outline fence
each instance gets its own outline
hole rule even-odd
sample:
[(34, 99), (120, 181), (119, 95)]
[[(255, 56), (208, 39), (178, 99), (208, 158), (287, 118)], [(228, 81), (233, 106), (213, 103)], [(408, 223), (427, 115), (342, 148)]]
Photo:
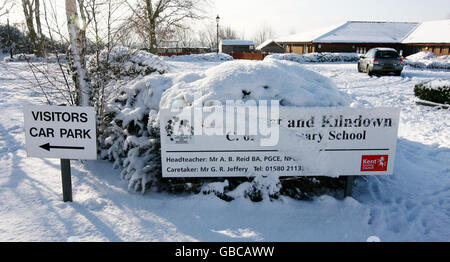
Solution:
[(253, 60), (264, 60), (264, 59), (267, 55), (268, 54), (260, 53), (250, 53), (244, 52), (242, 53), (231, 53), (230, 55), (235, 59)]
[(200, 52), (183, 52), (179, 53), (171, 52), (165, 52), (163, 53), (158, 53), (159, 56), (169, 56), (167, 57), (174, 56), (190, 55), (195, 54), (203, 54)]

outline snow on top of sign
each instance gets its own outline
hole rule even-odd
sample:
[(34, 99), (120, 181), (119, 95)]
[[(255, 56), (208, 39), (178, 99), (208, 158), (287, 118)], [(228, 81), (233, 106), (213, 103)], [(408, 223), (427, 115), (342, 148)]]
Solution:
[(204, 106), (214, 106), (220, 104), (225, 105), (226, 100), (279, 100), (282, 106), (312, 107), (319, 106), (323, 107), (348, 105), (350, 101), (347, 95), (339, 91), (334, 83), (328, 78), (311, 71), (296, 63), (273, 60), (266, 60), (262, 62), (240, 60), (225, 62), (218, 66), (208, 69), (198, 80), (191, 82), (177, 82), (163, 94), (159, 108), (184, 107), (194, 104), (194, 94), (200, 91)]
[(240, 45), (238, 46), (243, 45), (254, 45), (254, 43), (253, 41), (245, 40), (222, 40), (221, 43), (223, 45), (230, 45), (235, 46)]
[(410, 22), (381, 22), (359, 21), (349, 21), (343, 25), (315, 39), (314, 42), (323, 43), (333, 42), (350, 43), (399, 43), (415, 29), (418, 25), (418, 23)]
[(419, 25), (416, 30), (409, 35), (406, 39), (404, 39), (403, 43), (450, 43), (450, 20), (439, 20), (437, 21), (433, 21), (425, 22)]

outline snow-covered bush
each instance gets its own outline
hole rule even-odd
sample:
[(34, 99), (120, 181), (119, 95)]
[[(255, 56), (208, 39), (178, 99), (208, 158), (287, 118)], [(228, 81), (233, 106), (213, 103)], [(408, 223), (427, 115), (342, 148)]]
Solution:
[(148, 75), (154, 72), (157, 72), (161, 74), (167, 72), (167, 67), (163, 60), (158, 56), (152, 54), (145, 51), (131, 49), (124, 47), (115, 47), (110, 50), (106, 49), (100, 52), (99, 56), (93, 55), (89, 58), (87, 65), (89, 74), (94, 75), (98, 72), (107, 72), (109, 77), (112, 79), (119, 79), (125, 77), (135, 77), (139, 75)]
[(185, 55), (177, 56), (165, 57), (165, 59), (173, 61), (184, 62), (214, 62), (229, 61), (233, 60), (233, 57), (227, 54), (221, 53), (208, 53), (204, 54), (199, 54)]
[(340, 62), (356, 62), (360, 59), (357, 53), (324, 53), (312, 53), (301, 55), (292, 53), (282, 54), (273, 54), (266, 57), (265, 59), (270, 60), (284, 60), (296, 62), (301, 63), (317, 63)]
[(450, 104), (450, 80), (441, 80), (437, 79), (439, 80), (435, 80), (427, 82), (423, 82), (415, 85), (414, 92), (415, 96), (423, 100), (430, 101), (435, 103), (446, 104)]
[(141, 50), (130, 49), (125, 47), (115, 47), (110, 50), (106, 49), (102, 50), (98, 55), (94, 54), (90, 56), (87, 62), (87, 74), (93, 91), (92, 95), (92, 99), (98, 109), (100, 117), (103, 117), (105, 103), (111, 101), (111, 97), (117, 93), (117, 90), (122, 90), (122, 87), (117, 87), (118, 83), (126, 83), (137, 78), (155, 73), (160, 74), (164, 74), (168, 69), (167, 65), (160, 57)]
[(432, 59), (437, 57), (434, 53), (430, 52), (422, 52), (424, 51), (413, 54), (407, 57), (408, 60), (412, 61), (427, 60)]
[(420, 52), (407, 57), (403, 64), (416, 68), (441, 69), (450, 69), (450, 56), (436, 56), (434, 53), (430, 52)]
[(198, 77), (198, 80), (191, 82), (185, 82), (177, 83), (165, 92), (161, 100), (161, 108), (171, 108), (174, 103), (177, 107), (182, 106), (188, 106), (193, 104), (194, 93), (201, 93), (204, 106), (214, 106), (215, 101), (225, 104), (227, 100), (241, 100), (245, 99), (260, 100), (267, 100), (276, 99), (280, 101), (280, 105), (285, 106), (310, 107), (319, 106), (323, 107), (348, 105), (349, 102), (347, 96), (340, 92), (331, 80), (300, 65), (283, 61), (269, 60), (261, 62), (257, 62), (245, 60), (237, 60), (227, 62), (211, 68)]
[(278, 99), (282, 106), (312, 107), (317, 106), (348, 106), (350, 101), (347, 95), (340, 92), (332, 81), (321, 75), (308, 70), (300, 65), (283, 61), (270, 60), (261, 62), (239, 60), (226, 62), (202, 72), (158, 75), (154, 74), (129, 81), (116, 81), (115, 86), (118, 91), (114, 101), (108, 104), (106, 108), (107, 113), (104, 121), (110, 124), (100, 132), (101, 156), (124, 168), (121, 175), (123, 179), (128, 180), (130, 189), (143, 192), (151, 188), (172, 192), (212, 193), (227, 201), (240, 197), (247, 197), (254, 201), (277, 198), (281, 193), (297, 198), (305, 198), (325, 183), (329, 185), (340, 182), (328, 182), (331, 178), (312, 179), (308, 178), (281, 180), (275, 176), (265, 177), (230, 179), (219, 182), (215, 179), (206, 179), (162, 178), (161, 172), (159, 108), (188, 107), (194, 103), (194, 94), (198, 92), (202, 94), (203, 106), (214, 107), (219, 102), (225, 103), (226, 100), (265, 99)]

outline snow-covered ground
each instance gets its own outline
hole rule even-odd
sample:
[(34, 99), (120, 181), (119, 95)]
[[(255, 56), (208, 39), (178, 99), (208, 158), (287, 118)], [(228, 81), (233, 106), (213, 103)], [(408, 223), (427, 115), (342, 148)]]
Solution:
[[(402, 111), (396, 162), (395, 175), (388, 177), (368, 177), (357, 181), (353, 198), (340, 199), (330, 196), (322, 196), (312, 201), (298, 201), (283, 197), (279, 200), (254, 203), (246, 199), (238, 199), (228, 203), (212, 195), (169, 195), (165, 193), (148, 192), (144, 195), (127, 192), (127, 182), (119, 180), (120, 170), (114, 170), (111, 163), (104, 161), (72, 162), (72, 174), (74, 194), (74, 203), (63, 203), (59, 165), (59, 160), (26, 158), (24, 143), (22, 105), (39, 104), (43, 100), (30, 89), (32, 74), (23, 62), (9, 63), (0, 62), (0, 241), (365, 241), (370, 236), (377, 236), (383, 241), (450, 241), (450, 116), (448, 110), (441, 110), (415, 105), (413, 91), (414, 84), (424, 80), (439, 78), (450, 80), (450, 71), (406, 69), (401, 77), (388, 76), (377, 78), (358, 73), (355, 64), (309, 64), (303, 66), (333, 79), (339, 88), (349, 93), (362, 104), (369, 103), (375, 106), (401, 107)], [(171, 71), (201, 71), (216, 65), (221, 62), (181, 61), (168, 61)]]

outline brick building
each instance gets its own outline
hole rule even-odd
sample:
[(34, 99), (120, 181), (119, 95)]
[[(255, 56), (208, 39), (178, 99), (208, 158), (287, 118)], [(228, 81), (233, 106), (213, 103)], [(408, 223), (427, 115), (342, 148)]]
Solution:
[(432, 52), (439, 56), (446, 55), (450, 55), (450, 19), (444, 20), (425, 22), (419, 25), (409, 36), (404, 39), (402, 43), (406, 46), (407, 52), (409, 54), (418, 53), (416, 52), (425, 51)]
[(391, 47), (396, 49), (400, 52), (403, 52), (404, 46), (402, 41), (418, 27), (420, 23), (406, 22), (381, 22), (359, 21), (350, 21), (341, 25), (323, 29), (314, 32), (294, 35), (283, 38), (276, 39), (276, 42), (284, 46), (287, 53), (294, 53), (301, 54), (317, 52), (351, 52), (364, 53), (374, 47)]

